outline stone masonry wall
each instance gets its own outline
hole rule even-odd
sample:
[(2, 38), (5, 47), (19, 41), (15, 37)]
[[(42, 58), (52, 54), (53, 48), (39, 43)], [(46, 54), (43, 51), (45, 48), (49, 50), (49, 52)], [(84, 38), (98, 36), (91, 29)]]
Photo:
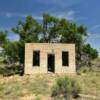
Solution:
[[(47, 55), (50, 54), (54, 54), (55, 56), (55, 73), (74, 73), (76, 72), (75, 59), (75, 44), (70, 44), (54, 43), (26, 43), (25, 46), (25, 74), (29, 74), (42, 73), (48, 73), (47, 62)], [(34, 67), (32, 66), (33, 62), (33, 51), (35, 50), (39, 50), (40, 52), (40, 66), (38, 67)], [(68, 51), (69, 53), (69, 66), (65, 67), (62, 66), (62, 51)]]

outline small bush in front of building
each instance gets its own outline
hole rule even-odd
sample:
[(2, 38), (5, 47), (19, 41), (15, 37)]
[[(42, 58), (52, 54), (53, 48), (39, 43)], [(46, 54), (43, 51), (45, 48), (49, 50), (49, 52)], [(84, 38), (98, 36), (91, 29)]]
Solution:
[(56, 97), (59, 96), (59, 97), (63, 96), (65, 99), (74, 98), (78, 97), (78, 95), (80, 91), (80, 87), (78, 83), (77, 84), (76, 80), (73, 79), (68, 77), (62, 77), (61, 79), (61, 77), (57, 79), (55, 84), (53, 86), (51, 90), (52, 90), (52, 94), (51, 95), (52, 97)]

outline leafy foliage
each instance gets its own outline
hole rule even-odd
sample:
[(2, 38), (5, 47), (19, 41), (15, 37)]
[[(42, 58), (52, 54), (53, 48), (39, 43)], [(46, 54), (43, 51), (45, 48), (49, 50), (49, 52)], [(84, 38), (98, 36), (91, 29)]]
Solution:
[(24, 64), (24, 57), (25, 43), (30, 42), (38, 42), (38, 33), (41, 31), (39, 31), (41, 28), (41, 26), (37, 23), (35, 19), (34, 20), (31, 16), (27, 16), (25, 22), (21, 21), (19, 21), (17, 26), (14, 28), (12, 28), (12, 31), (17, 34), (19, 35), (20, 39), (17, 43), (18, 55), (17, 55), (19, 59), (19, 62), (22, 64)]
[(78, 96), (78, 94), (80, 91), (80, 87), (75, 80), (67, 77), (63, 77), (61, 78), (61, 77), (56, 80), (56, 84), (52, 87), (52, 96), (55, 96), (53, 97), (61, 95), (63, 95), (67, 100), (68, 96), (72, 95), (74, 97)]
[(83, 52), (87, 53), (87, 55), (88, 53), (92, 60), (93, 59), (94, 59), (98, 57), (98, 53), (96, 49), (92, 48), (90, 44), (87, 44), (83, 46)]
[(17, 27), (12, 28), (13, 33), (18, 35), (19, 36), (19, 40), (17, 41), (13, 41), (7, 40), (7, 33), (5, 32), (0, 32), (0, 44), (2, 44), (2, 48), (4, 49), (4, 53), (7, 59), (10, 63), (19, 63), (20, 66), (24, 66), (24, 61), (25, 43), (35, 42), (50, 43), (54, 42), (67, 43), (75, 43), (76, 47), (76, 58), (77, 66), (79, 66), (79, 62), (82, 62), (81, 57), (82, 59), (82, 54), (87, 55), (92, 59), (96, 58), (98, 55), (97, 50), (92, 48), (91, 46), (87, 44), (87, 45), (84, 44), (85, 40), (85, 39), (87, 36), (87, 28), (82, 25), (79, 26), (73, 22), (67, 20), (62, 18), (62, 19), (57, 18), (49, 15), (50, 14), (44, 13), (43, 16), (43, 21), (41, 22), (40, 23), (33, 18), (31, 17), (33, 16), (27, 16), (25, 20), (23, 21), (19, 21), (16, 26)]
[(36, 22), (37, 21), (30, 16), (27, 16), (25, 22), (21, 21), (18, 22), (18, 25), (14, 28), (12, 28), (12, 31), (19, 35), (21, 43), (22, 42), (31, 42), (39, 40), (38, 39), (37, 34), (39, 31), (40, 25)]
[(15, 75), (16, 74), (23, 75), (23, 71), (22, 73), (23, 70), (23, 67), (15, 65), (7, 66), (9, 65), (1, 65), (0, 68), (0, 75), (7, 76)]
[(8, 58), (6, 59), (10, 61), (7, 62), (12, 63), (14, 62), (14, 63), (18, 61), (19, 57), (18, 59), (18, 51), (19, 53), (18, 46), (18, 42), (13, 42), (7, 41), (9, 42), (5, 43), (4, 47), (3, 45), (4, 50), (4, 54), (8, 56), (5, 56)]
[(86, 27), (82, 26), (84, 25), (79, 26), (74, 23), (69, 21), (65, 19), (59, 19), (55, 17), (49, 15), (49, 14), (45, 14), (43, 15), (43, 19), (42, 28), (43, 32), (41, 32), (42, 36), (40, 40), (40, 42), (52, 42), (50, 43), (54, 42), (67, 43), (75, 43), (76, 47), (76, 57), (77, 67), (79, 64), (77, 63), (81, 62), (81, 58), (82, 48), (84, 44), (85, 37), (87, 37), (87, 34)]
[(7, 40), (6, 35), (7, 37), (7, 32), (6, 31), (4, 32), (0, 31), (0, 45), (4, 45), (2, 44), (5, 43)]

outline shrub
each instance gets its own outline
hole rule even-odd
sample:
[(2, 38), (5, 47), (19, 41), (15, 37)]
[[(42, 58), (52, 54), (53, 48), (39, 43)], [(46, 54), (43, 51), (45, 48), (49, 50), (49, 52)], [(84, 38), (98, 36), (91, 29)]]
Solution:
[(90, 57), (90, 58), (94, 59), (98, 57), (98, 51), (96, 49), (92, 48), (90, 44), (87, 44), (83, 46), (83, 52), (88, 54)]
[(90, 71), (90, 67), (86, 66), (83, 66), (77, 70), (77, 74), (80, 75), (84, 73), (84, 74)]
[(0, 75), (7, 76), (15, 75), (16, 74), (23, 75), (23, 67), (21, 66), (12, 65), (10, 66), (5, 65), (1, 67), (0, 68)]
[(65, 77), (61, 77), (63, 78), (59, 78), (57, 79), (55, 84), (52, 88), (52, 92), (51, 96), (54, 97), (58, 96), (62, 96), (67, 99), (67, 98), (71, 97), (75, 97), (73, 98), (78, 97), (78, 93), (80, 92), (80, 87), (78, 83), (76, 82), (77, 81), (71, 78)]

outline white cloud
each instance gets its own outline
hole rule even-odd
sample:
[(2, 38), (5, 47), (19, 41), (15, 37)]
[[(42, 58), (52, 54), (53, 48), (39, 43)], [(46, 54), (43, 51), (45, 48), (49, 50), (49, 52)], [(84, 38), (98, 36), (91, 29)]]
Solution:
[(78, 13), (72, 10), (70, 10), (66, 13), (62, 13), (64, 12), (58, 13), (54, 13), (53, 15), (59, 18), (65, 18), (69, 20), (74, 20), (75, 18), (75, 14)]
[[(16, 17), (25, 17), (29, 15), (34, 16), (32, 17), (38, 20), (42, 20), (43, 19), (42, 16), (39, 16), (31, 14), (18, 13), (14, 12), (2, 12), (1, 11), (0, 16), (5, 16), (9, 18)], [(51, 14), (59, 18), (65, 18), (69, 20), (74, 20), (76, 18), (74, 18), (76, 13), (78, 13), (72, 10), (70, 10), (66, 13), (64, 12), (54, 13), (52, 14), (51, 12)]]
[(42, 20), (42, 16), (38, 16), (30, 14), (17, 13), (13, 12), (15, 13), (11, 12), (2, 12), (1, 11), (0, 16), (5, 16), (9, 18), (16, 17), (23, 17), (24, 18), (29, 15), (33, 16), (33, 18), (35, 18), (37, 20)]
[(70, 10), (66, 13), (60, 13), (62, 14), (57, 16), (60, 18), (65, 18), (69, 20), (75, 20), (76, 21), (85, 20), (89, 19), (87, 17), (83, 16), (76, 17), (76, 13), (77, 14), (81, 13), (78, 11)]
[(62, 12), (64, 11), (60, 12), (54, 12), (56, 11), (52, 12), (51, 11), (51, 15), (52, 15), (59, 18), (64, 18), (70, 20), (74, 20), (74, 19), (76, 12), (72, 10), (67, 11), (69, 12)]
[(88, 17), (82, 16), (75, 18), (76, 21), (87, 20), (88, 20)]
[(94, 28), (99, 28), (100, 26), (100, 25), (95, 25)]
[(27, 15), (26, 14), (18, 13), (6, 12), (2, 12), (1, 11), (0, 16), (5, 16), (9, 18), (14, 17), (26, 17)]
[(100, 33), (94, 33), (96, 34), (89, 33), (89, 35), (88, 39), (94, 40), (98, 40), (96, 39), (100, 40)]
[(11, 27), (0, 27), (0, 30), (5, 31), (3, 30), (7, 30), (10, 31), (11, 29)]
[(91, 29), (90, 27), (89, 31), (97, 30), (96, 29), (100, 28), (100, 24), (96, 24), (98, 25), (94, 25)]
[(31, 16), (37, 20), (42, 20), (43, 19), (42, 16), (35, 16), (33, 15)]

